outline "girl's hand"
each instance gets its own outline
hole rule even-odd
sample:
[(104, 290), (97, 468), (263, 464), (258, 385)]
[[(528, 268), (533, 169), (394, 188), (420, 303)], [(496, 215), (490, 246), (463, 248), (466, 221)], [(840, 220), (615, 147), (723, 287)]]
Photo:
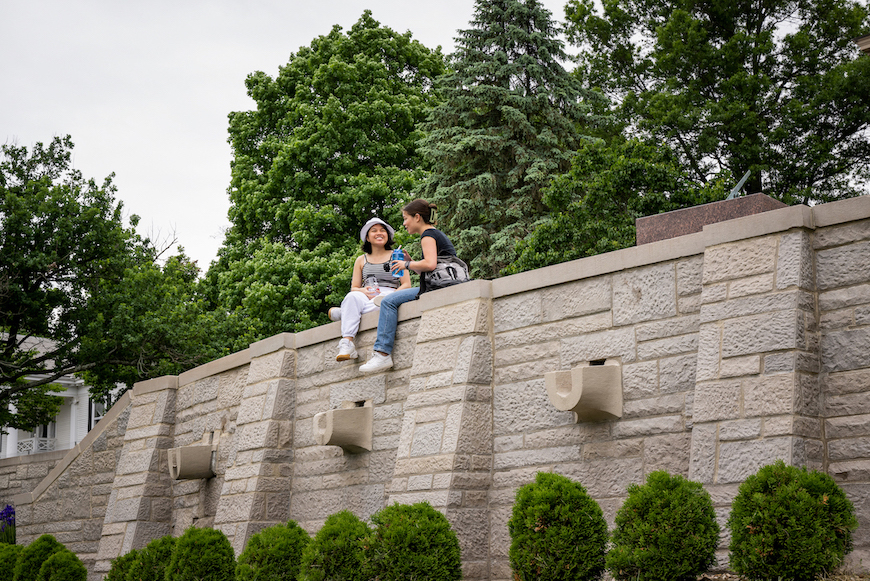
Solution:
[(376, 296), (380, 294), (380, 292), (378, 288), (376, 288), (368, 286), (363, 289), (363, 293), (367, 296), (368, 299), (372, 299)]
[(405, 270), (409, 269), (411, 260), (404, 260), (402, 261), (391, 261), (390, 266), (391, 272), (395, 273), (396, 272), (401, 270)]

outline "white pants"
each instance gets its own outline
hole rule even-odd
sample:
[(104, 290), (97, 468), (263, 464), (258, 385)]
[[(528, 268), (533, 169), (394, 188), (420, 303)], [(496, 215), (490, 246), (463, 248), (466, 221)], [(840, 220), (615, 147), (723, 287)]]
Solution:
[[(341, 327), (342, 337), (355, 337), (359, 329), (360, 319), (363, 314), (376, 310), (380, 308), (362, 292), (358, 291), (352, 291), (346, 295), (341, 304)], [(386, 288), (380, 288), (380, 295), (386, 295), (393, 292), (396, 289)]]

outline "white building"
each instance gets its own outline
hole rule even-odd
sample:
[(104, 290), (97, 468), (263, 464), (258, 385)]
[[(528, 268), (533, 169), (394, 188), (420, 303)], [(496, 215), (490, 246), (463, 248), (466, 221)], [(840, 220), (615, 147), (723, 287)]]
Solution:
[(71, 449), (84, 438), (87, 433), (97, 423), (104, 413), (104, 404), (89, 401), (88, 388), (81, 379), (70, 376), (65, 376), (55, 382), (65, 388), (65, 391), (57, 394), (63, 400), (59, 412), (54, 421), (42, 426), (31, 432), (9, 428), (8, 433), (0, 435), (0, 459), (46, 452)]

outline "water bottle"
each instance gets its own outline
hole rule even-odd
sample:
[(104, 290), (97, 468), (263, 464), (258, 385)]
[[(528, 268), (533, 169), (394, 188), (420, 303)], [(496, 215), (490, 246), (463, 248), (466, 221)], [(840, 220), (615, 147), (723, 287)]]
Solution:
[[(397, 248), (392, 251), (391, 261), (404, 261), (404, 252), (401, 248)], [(404, 273), (404, 269), (392, 272), (392, 276), (398, 278), (402, 277)]]

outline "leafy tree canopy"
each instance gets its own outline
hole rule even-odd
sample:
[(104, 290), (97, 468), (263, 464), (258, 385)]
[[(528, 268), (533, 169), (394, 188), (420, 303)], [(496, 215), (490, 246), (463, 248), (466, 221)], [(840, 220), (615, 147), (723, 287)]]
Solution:
[(0, 304), (0, 427), (31, 429), (52, 419), (58, 409), (55, 382), (65, 375), (80, 373), (93, 385), (92, 398), (103, 399), (120, 382), (128, 384), (167, 373), (176, 373), (222, 354), (222, 347), (214, 344), (211, 332), (230, 325), (230, 318), (204, 314), (201, 301), (194, 300), (196, 268), (184, 255), (169, 258), (163, 267), (157, 264), (158, 253), (150, 242), (122, 224), (122, 206), (114, 200), (115, 189), (109, 176), (102, 184), (86, 179), (69, 165), (73, 143), (70, 137), (56, 138), (47, 146), (39, 142), (28, 152), (27, 148), (3, 144), (0, 160)]
[(583, 131), (593, 132), (593, 109), (601, 100), (599, 96), (583, 89), (578, 81), (559, 64), (567, 58), (550, 13), (536, 0), (476, 0), (472, 28), (459, 33), (457, 52), (453, 56), (453, 72), (442, 79), (443, 103), (435, 107), (423, 128), (430, 133), (421, 141), (421, 151), (432, 164), (432, 173), (420, 190), (423, 196), (437, 203), (443, 212), (442, 224), (461, 256), (469, 261), (474, 277), (493, 278), (515, 258), (515, 244), (530, 233), (534, 220), (546, 212), (542, 192), (552, 177), (569, 169), (571, 155), (584, 142)]
[(704, 182), (726, 169), (738, 178), (747, 170), (753, 171), (748, 190), (765, 193), (789, 203), (833, 200), (866, 192), (870, 154), (870, 58), (861, 55), (851, 40), (870, 31), (867, 5), (854, 0), (705, 0), (604, 0), (600, 14), (593, 0), (568, 0), (568, 37), (582, 47), (578, 76), (619, 102), (624, 120), (642, 135), (672, 146), (682, 166), (695, 181)]
[(518, 258), (506, 269), (506, 273), (514, 273), (633, 246), (635, 242), (635, 222), (637, 218), (719, 200), (725, 197), (722, 178), (700, 186), (681, 170), (675, 157), (669, 149), (658, 144), (648, 144), (635, 139), (627, 140), (614, 139), (609, 145), (599, 141), (585, 144), (572, 159), (570, 171), (556, 177), (545, 191), (544, 201), (552, 210), (537, 221), (535, 231), (517, 246)]
[(347, 34), (337, 26), (293, 55), (274, 80), (261, 71), (249, 75), (246, 84), (257, 110), (231, 113), (229, 133), (234, 155), (230, 190), (232, 224), (218, 258), (205, 280), (211, 301), (229, 310), (243, 311), (257, 322), (256, 332), (264, 337), (281, 331), (298, 331), (326, 321), (326, 304), (336, 304), (348, 290), (353, 260), (358, 253), (357, 231), (374, 214), (398, 226), (401, 222), (400, 209), (422, 174), (416, 144), (421, 134), (416, 127), (437, 98), (433, 89), (434, 79), (444, 71), (444, 56), (411, 39), (410, 33), (400, 34), (380, 25), (367, 10)]

